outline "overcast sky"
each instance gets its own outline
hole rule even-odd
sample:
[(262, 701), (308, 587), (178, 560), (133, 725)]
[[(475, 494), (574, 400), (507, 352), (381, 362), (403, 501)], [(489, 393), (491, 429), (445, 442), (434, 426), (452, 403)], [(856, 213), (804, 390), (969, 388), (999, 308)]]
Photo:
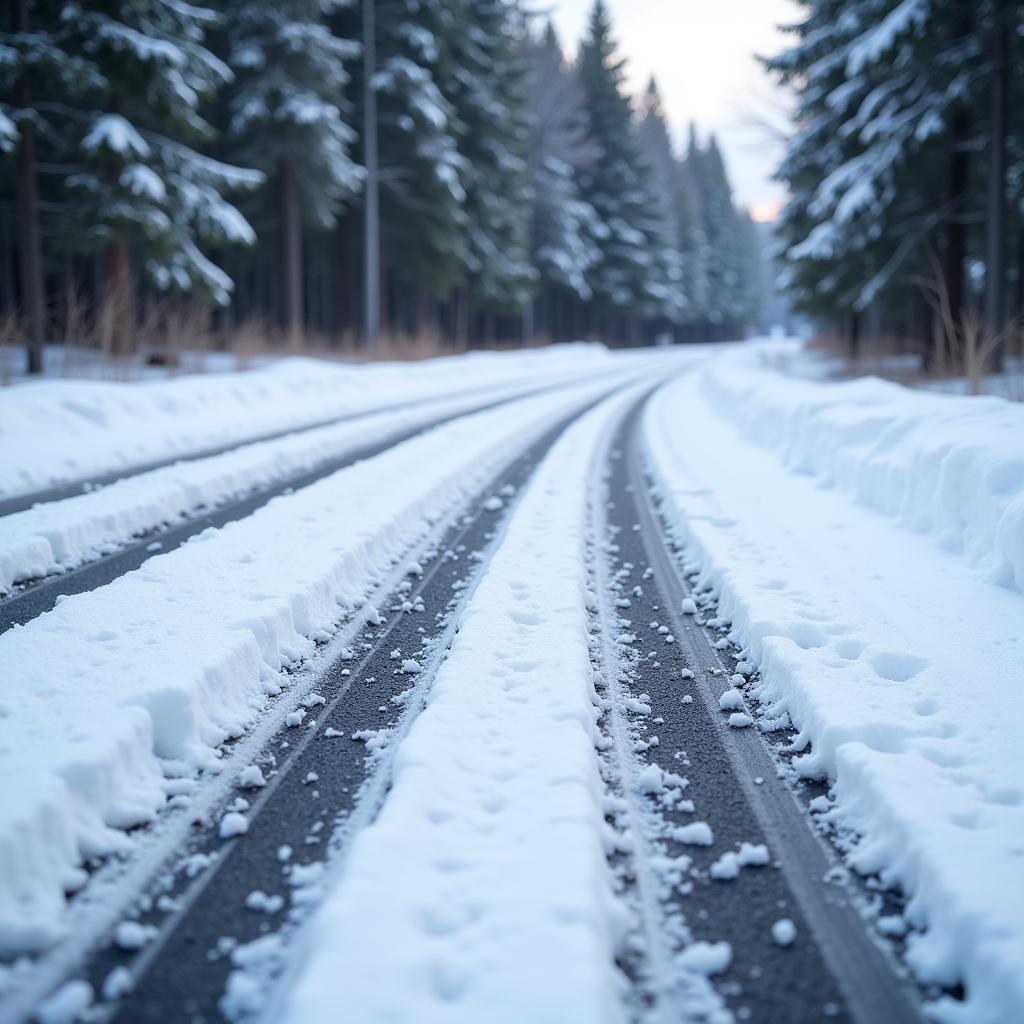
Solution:
[[(754, 53), (769, 54), (777, 52), (787, 39), (776, 27), (799, 20), (794, 0), (606, 0), (621, 55), (626, 57), (630, 88), (640, 91), (652, 73), (657, 78), (676, 140), (683, 143), (691, 119), (702, 133), (713, 131), (718, 136), (738, 200), (762, 220), (771, 215), (783, 198), (783, 191), (769, 178), (779, 157), (779, 144), (756, 122), (767, 117), (782, 124), (782, 101), (755, 60)], [(585, 28), (593, 0), (552, 0), (555, 24), (567, 53), (573, 54)]]

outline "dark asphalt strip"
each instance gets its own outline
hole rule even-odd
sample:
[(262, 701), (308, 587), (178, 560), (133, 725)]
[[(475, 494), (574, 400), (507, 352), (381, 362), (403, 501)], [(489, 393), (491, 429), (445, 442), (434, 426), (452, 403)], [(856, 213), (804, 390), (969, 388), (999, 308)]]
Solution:
[[(651, 694), (648, 731), (660, 738), (653, 757), (663, 768), (685, 776), (690, 782), (683, 794), (696, 805), (693, 815), (675, 815), (672, 824), (706, 820), (714, 834), (714, 846), (675, 848), (692, 856), (696, 870), (692, 891), (673, 896), (693, 938), (731, 943), (733, 956), (728, 972), (715, 978), (716, 988), (739, 1017), (764, 1024), (798, 1024), (831, 1020), (870, 1024), (915, 1024), (920, 1021), (916, 998), (869, 935), (848, 889), (825, 878), (838, 864), (778, 771), (779, 765), (757, 729), (731, 727), (717, 700), (730, 684), (731, 666), (712, 645), (707, 631), (681, 612), (683, 598), (690, 595), (678, 559), (668, 544), (640, 465), (640, 415), (635, 411), (625, 423), (612, 465), (610, 523), (616, 530), (618, 565), (633, 564), (623, 588), (632, 605), (620, 612), (639, 639), (635, 646), (640, 656), (634, 690)], [(771, 866), (742, 868), (734, 881), (713, 880), (707, 874), (713, 861), (742, 842), (767, 844)], [(783, 948), (772, 940), (772, 924), (785, 917), (796, 925), (797, 939)], [(674, 642), (649, 624), (667, 625)], [(695, 676), (682, 679), (683, 668)]]
[[(116, 551), (68, 572), (48, 577), (20, 588), (0, 601), (0, 634), (15, 625), (22, 625), (53, 608), (59, 598), (94, 590), (139, 567), (152, 556), (168, 553), (207, 528), (220, 528), (231, 522), (248, 516), (279, 495), (306, 487), (342, 469), (379, 454), (421, 433), (463, 416), (493, 408), (529, 396), (524, 394), (489, 402), (484, 399), (479, 406), (454, 413), (440, 415), (428, 424), (396, 432), (385, 439), (355, 448), (336, 458), (318, 462), (313, 468), (253, 490), (243, 497), (203, 512), (175, 525), (150, 532)], [(567, 386), (563, 383), (535, 389), (530, 395)]]
[[(115, 967), (130, 969), (134, 989), (119, 1002), (109, 1000), (100, 1016), (128, 1024), (221, 1021), (218, 1005), (233, 967), (231, 951), (288, 925), (286, 935), (306, 916), (292, 883), (303, 871), (315, 870), (335, 847), (328, 839), (339, 825), (363, 815), (372, 821), (373, 783), (382, 797), (387, 788), (386, 771), (367, 757), (367, 746), (352, 739), (354, 732), (392, 727), (406, 705), (395, 699), (415, 684), (425, 693), (430, 684), (429, 660), (439, 661), (454, 630), (469, 578), (486, 564), (513, 492), (519, 492), (569, 419), (527, 449), (483, 493), (477, 507), (447, 531), (421, 577), (408, 590), (395, 593), (395, 608), (405, 601), (407, 611), (387, 610), (384, 625), (365, 628), (352, 658), (341, 657), (328, 665), (312, 687), (327, 702), (308, 711), (315, 724), (281, 729), (258, 761), (269, 782), (265, 789), (239, 794), (252, 801), (248, 832), (241, 838), (219, 839), (216, 822), (208, 822), (143, 901), (139, 921), (157, 928), (156, 936), (138, 952), (126, 952), (111, 942), (91, 956), (84, 975), (99, 993)], [(283, 906), (268, 911), (247, 908), (246, 901), (256, 889)], [(506, 510), (495, 513), (480, 505), (486, 495), (505, 494)], [(402, 674), (403, 660), (413, 656), (422, 662), (423, 674)], [(188, 877), (188, 865), (203, 866), (193, 878)], [(279, 850), (287, 845), (291, 856), (283, 862)], [(420, 710), (418, 705), (408, 708), (409, 721)], [(434, 653), (421, 641), (434, 637)]]

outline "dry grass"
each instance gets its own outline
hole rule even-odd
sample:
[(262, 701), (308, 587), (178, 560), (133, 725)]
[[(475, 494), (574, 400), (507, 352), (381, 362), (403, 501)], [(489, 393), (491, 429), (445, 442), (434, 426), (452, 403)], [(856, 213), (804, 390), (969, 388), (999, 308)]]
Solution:
[[(268, 357), (291, 355), (359, 362), (386, 361), (418, 361), (457, 353), (463, 350), (434, 329), (425, 329), (413, 334), (385, 331), (373, 347), (367, 347), (359, 335), (350, 331), (338, 337), (312, 333), (289, 336), (261, 317), (252, 317), (233, 327), (218, 326), (213, 310), (204, 304), (168, 299), (147, 302), (134, 328), (126, 331), (125, 322), (132, 322), (133, 306), (113, 296), (94, 309), (79, 292), (72, 289), (64, 298), (55, 336), (62, 344), (47, 346), (47, 372), (63, 377), (86, 377), (125, 381), (159, 370), (169, 375), (227, 368), (247, 369)], [(0, 317), (0, 383), (7, 384), (23, 374), (25, 338), (22, 319), (13, 313)], [(517, 341), (488, 346), (497, 349), (522, 347)], [(234, 358), (211, 360), (213, 352)]]
[(8, 312), (0, 316), (0, 385), (6, 385), (10, 384), (23, 363), (23, 351), (27, 343), (27, 338), (23, 329), (21, 318), (14, 312)]
[(990, 375), (995, 371), (997, 354), (1004, 358), (997, 393), (1015, 400), (1024, 400), (1024, 319), (1018, 317), (999, 330), (991, 328), (976, 310), (968, 309), (953, 312), (941, 265), (932, 254), (930, 276), (915, 279), (933, 310), (932, 345), (926, 367), (910, 364), (897, 358), (902, 355), (919, 357), (923, 354), (920, 342), (886, 334), (864, 337), (859, 341), (857, 358), (851, 358), (847, 340), (836, 332), (822, 332), (808, 342), (808, 348), (835, 359), (844, 364), (838, 376), (851, 377), (872, 374), (912, 386), (930, 382), (963, 382), (967, 394), (978, 395), (985, 393)]
[(851, 359), (849, 342), (845, 336), (835, 331), (820, 331), (810, 338), (806, 344), (809, 349), (852, 365), (882, 360), (898, 355), (920, 355), (920, 343), (892, 333), (862, 335), (858, 342), (858, 354), (855, 360)]

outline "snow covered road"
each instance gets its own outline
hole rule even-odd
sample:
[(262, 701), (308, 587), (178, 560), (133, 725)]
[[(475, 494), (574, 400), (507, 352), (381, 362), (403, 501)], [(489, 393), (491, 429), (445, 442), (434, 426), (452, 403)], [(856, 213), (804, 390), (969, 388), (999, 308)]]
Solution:
[(554, 378), (609, 370), (608, 353), (599, 346), (566, 346), (542, 353), (526, 351), (501, 359), (487, 352), (420, 363), (381, 364), (364, 367), (306, 359), (288, 359), (245, 373), (213, 374), (129, 385), (76, 381), (36, 381), (5, 392), (0, 411), (0, 433), (6, 440), (0, 452), (0, 515), (87, 490), (96, 483), (110, 483), (126, 474), (157, 468), (179, 459), (212, 456), (247, 442), (268, 439), (370, 413), (441, 398), (476, 397), (489, 388), (551, 384)]
[[(922, 1010), (949, 1024), (1011, 1024), (1024, 1010), (1019, 872), (1024, 806), (1005, 692), (1024, 672), (1024, 601), (1018, 576), (1024, 518), (1024, 458), (1014, 406), (785, 379), (769, 367), (770, 344), (615, 356), (588, 348), (512, 357), (507, 384), (485, 359), (479, 395), (458, 395), (450, 365), (429, 367), (419, 405), (312, 429), (144, 474), (40, 510), (0, 518), (0, 550), (27, 552), (40, 537), (39, 571), (54, 572), (140, 535), (141, 568), (102, 580), (0, 634), (0, 775), (8, 782), (0, 822), (0, 1021), (114, 1019), (126, 1022), (214, 1019), (409, 1021), (919, 1021)], [(148, 530), (221, 502), (227, 518), (168, 553), (145, 550)]]
[(416, 403), (412, 406), (351, 418), (330, 426), (290, 433), (280, 438), (241, 446), (218, 455), (184, 462), (122, 478), (109, 486), (5, 516), (0, 542), (0, 593), (16, 584), (62, 572), (99, 557), (136, 538), (260, 490), (278, 490), (271, 485), (299, 487), (314, 481), (305, 479), (314, 469), (325, 475), (340, 467), (341, 460), (365, 457), (365, 452), (410, 436), (425, 427), (487, 405), (500, 403), (539, 390), (537, 385), (497, 388), (474, 394)]

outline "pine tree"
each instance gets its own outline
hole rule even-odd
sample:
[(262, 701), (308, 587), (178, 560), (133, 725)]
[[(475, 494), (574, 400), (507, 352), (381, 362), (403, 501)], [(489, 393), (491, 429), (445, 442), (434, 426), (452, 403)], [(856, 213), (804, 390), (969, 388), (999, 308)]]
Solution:
[[(260, 173), (215, 161), (193, 146), (207, 142), (214, 132), (200, 112), (201, 101), (231, 79), (231, 71), (204, 46), (205, 35), (218, 18), (210, 9), (150, 0), (137, 0), (131, 4), (68, 2), (60, 9), (60, 46), (74, 61), (81, 114), (71, 132), (75, 151), (84, 168), (67, 179), (75, 241), (86, 248), (106, 251), (106, 284), (110, 297), (126, 305), (134, 291), (129, 260), (133, 248), (143, 256), (145, 268), (158, 287), (202, 294), (221, 304), (227, 301), (233, 282), (199, 247), (254, 242), (253, 230), (225, 195), (259, 185)], [(114, 331), (125, 335), (131, 328), (130, 311), (124, 308)]]
[(359, 191), (363, 174), (349, 154), (355, 135), (346, 120), (348, 73), (345, 66), (360, 51), (357, 42), (334, 35), (326, 20), (345, 0), (279, 0), (273, 3), (253, 3), (248, 0), (231, 0), (226, 9), (226, 54), (237, 78), (230, 95), (228, 136), (240, 158), (265, 172), (276, 197), (276, 222), (280, 253), (280, 311), (282, 327), (291, 335), (300, 332), (304, 321), (303, 224), (327, 229), (334, 224), (344, 201)]
[(595, 210), (579, 195), (578, 178), (581, 169), (591, 165), (594, 155), (587, 140), (578, 81), (574, 69), (567, 66), (551, 22), (540, 36), (526, 38), (528, 70), (529, 126), (528, 163), (534, 198), (532, 224), (532, 258), (544, 286), (564, 289), (583, 302), (592, 297), (587, 275), (600, 257), (599, 240), (603, 229)]
[(655, 199), (658, 204), (664, 247), (669, 256), (668, 271), (673, 290), (671, 305), (667, 312), (672, 321), (678, 323), (690, 322), (697, 318), (705, 285), (698, 255), (701, 242), (693, 196), (685, 191), (686, 179), (675, 155), (661, 97), (653, 76), (643, 97), (639, 133), (654, 174)]
[[(780, 232), (790, 275), (803, 309), (854, 323), (870, 305), (894, 320), (916, 320), (927, 337), (932, 316), (911, 281), (934, 275), (928, 253), (940, 251), (946, 306), (955, 318), (969, 302), (965, 290), (970, 224), (987, 221), (1002, 232), (1001, 200), (1007, 181), (1021, 180), (1018, 172), (999, 171), (999, 144), (1005, 132), (994, 128), (991, 99), (1003, 89), (991, 46), (998, 38), (1000, 2), (973, 4), (966, 0), (938, 4), (935, 0), (807, 0), (795, 43), (766, 65), (797, 94), (796, 131), (779, 174), (793, 196), (783, 214)], [(970, 199), (972, 178), (979, 181), (986, 160), (990, 171), (990, 212)], [(1005, 243), (999, 241), (988, 258), (991, 285), (998, 291)], [(1021, 47), (1019, 30), (1001, 36), (1015, 54)], [(1020, 5), (1011, 5), (1019, 29)], [(996, 298), (992, 308), (1005, 311), (1004, 303)]]
[[(531, 197), (526, 166), (525, 73), (508, 0), (454, 0), (458, 14), (451, 40), (451, 71), (447, 86), (459, 125), (459, 149), (465, 168), (467, 234), (466, 239), (466, 270), (471, 292), (478, 302), (493, 309), (516, 310), (528, 301), (536, 274), (529, 261), (529, 233)], [(464, 296), (460, 333), (465, 337), (469, 304)]]
[(698, 144), (695, 135), (691, 134), (688, 153), (688, 158), (695, 170), (701, 198), (704, 229), (710, 257), (708, 268), (708, 300), (707, 313), (709, 321), (724, 328), (734, 329), (746, 323), (750, 313), (749, 283), (746, 271), (745, 241), (738, 214), (733, 204), (731, 189), (718, 145), (713, 135), (703, 149)]
[(580, 55), (580, 73), (589, 138), (596, 154), (592, 165), (581, 177), (582, 197), (593, 206), (606, 230), (601, 240), (601, 258), (591, 275), (594, 312), (607, 328), (609, 315), (625, 316), (631, 337), (635, 338), (639, 319), (672, 316), (676, 282), (672, 281), (671, 256), (664, 243), (649, 166), (644, 159), (628, 99), (624, 91), (624, 61), (618, 57), (604, 0), (596, 0)]
[(17, 198), (19, 237), (18, 248), (21, 282), (21, 295), (26, 321), (28, 373), (33, 374), (43, 373), (44, 312), (43, 275), (37, 176), (36, 139), (40, 117), (33, 103), (33, 88), (39, 73), (63, 68), (63, 55), (44, 22), (41, 30), (33, 32), (29, 22), (29, 5), (27, 0), (13, 0), (11, 11), (11, 32), (0, 35), (0, 82), (4, 86), (2, 94), (12, 96), (13, 103), (0, 102), (0, 153), (17, 152)]
[(460, 30), (451, 0), (381, 0), (376, 7), (378, 71), (374, 80), (377, 96), (382, 218), (386, 249), (395, 254), (403, 282), (428, 294), (445, 299), (459, 280), (466, 258), (465, 244), (466, 162), (459, 150), (459, 127), (453, 105), (441, 88), (451, 77), (451, 35)]
[[(688, 324), (695, 325), (707, 320), (710, 306), (710, 274), (711, 256), (703, 218), (702, 201), (694, 159), (689, 158), (693, 150), (692, 144), (690, 150), (675, 162), (673, 194), (680, 226), (680, 255), (683, 275), (690, 304), (687, 317)], [(695, 130), (691, 125), (690, 136), (694, 135)]]

